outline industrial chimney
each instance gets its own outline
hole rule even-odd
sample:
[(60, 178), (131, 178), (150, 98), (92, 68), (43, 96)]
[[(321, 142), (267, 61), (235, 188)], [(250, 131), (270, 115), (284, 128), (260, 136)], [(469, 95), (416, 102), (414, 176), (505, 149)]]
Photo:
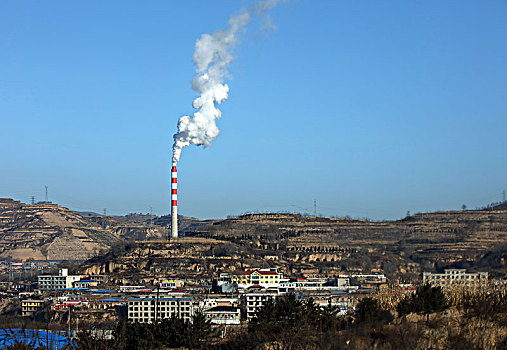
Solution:
[(177, 170), (176, 166), (172, 166), (171, 176), (172, 174), (171, 180), (172, 178), (171, 187), (171, 218), (172, 222), (171, 229), (171, 238), (177, 238), (178, 236), (178, 226), (177, 203)]

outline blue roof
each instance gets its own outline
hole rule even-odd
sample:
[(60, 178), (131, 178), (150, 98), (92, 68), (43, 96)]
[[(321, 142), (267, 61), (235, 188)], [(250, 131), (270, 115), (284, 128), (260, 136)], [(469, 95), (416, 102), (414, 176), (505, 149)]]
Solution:
[(0, 348), (4, 348), (19, 342), (34, 348), (42, 347), (53, 348), (61, 348), (69, 343), (68, 337), (66, 337), (49, 332), (30, 329), (17, 329), (0, 329)]
[(103, 302), (118, 302), (124, 300), (120, 298), (109, 298), (101, 300)]
[(97, 280), (78, 280), (80, 281), (76, 281), (73, 283), (80, 282), (97, 282)]
[(86, 294), (98, 294), (102, 293), (106, 294), (107, 293), (112, 293), (117, 291), (115, 290), (93, 290), (95, 291), (91, 291)]

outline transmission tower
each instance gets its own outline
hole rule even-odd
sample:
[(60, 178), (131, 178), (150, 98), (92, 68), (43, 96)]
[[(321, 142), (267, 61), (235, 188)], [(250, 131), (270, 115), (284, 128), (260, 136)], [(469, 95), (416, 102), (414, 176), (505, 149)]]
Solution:
[(45, 201), (47, 204), (48, 200), (48, 186), (45, 186)]
[(502, 193), (503, 201), (504, 202), (506, 202), (506, 193), (505, 189)]
[(31, 196), (31, 204), (34, 205), (35, 203), (35, 196)]
[(153, 226), (153, 213), (152, 206), (150, 206), (150, 226)]
[(314, 201), (314, 215), (316, 218), (317, 214), (317, 203), (315, 199)]
[(106, 213), (107, 211), (105, 207), (103, 210), (103, 212), (104, 214), (102, 226), (104, 230), (106, 227)]

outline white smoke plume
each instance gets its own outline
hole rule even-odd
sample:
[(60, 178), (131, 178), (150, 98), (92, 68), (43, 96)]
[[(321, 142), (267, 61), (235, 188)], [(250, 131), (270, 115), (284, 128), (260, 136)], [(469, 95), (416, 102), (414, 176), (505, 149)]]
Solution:
[(211, 34), (204, 34), (196, 41), (193, 59), (196, 66), (197, 76), (191, 80), (192, 89), (199, 95), (193, 102), (193, 108), (197, 109), (193, 116), (182, 116), (178, 122), (178, 132), (174, 135), (173, 154), (172, 162), (174, 166), (180, 159), (182, 148), (191, 144), (208, 147), (220, 132), (216, 124), (216, 120), (221, 117), (221, 112), (216, 106), (228, 98), (229, 87), (224, 82), (228, 66), (234, 61), (231, 52), (238, 39), (237, 35), (250, 21), (253, 14), (259, 14), (275, 6), (280, 0), (260, 1), (254, 7), (243, 10), (238, 14), (230, 18), (226, 29), (218, 30)]

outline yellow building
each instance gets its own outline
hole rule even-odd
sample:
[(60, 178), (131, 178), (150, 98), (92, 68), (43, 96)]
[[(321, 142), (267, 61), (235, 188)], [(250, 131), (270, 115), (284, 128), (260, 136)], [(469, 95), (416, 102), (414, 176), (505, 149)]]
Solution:
[(266, 270), (262, 269), (260, 270), (243, 271), (239, 273), (231, 276), (231, 282), (240, 285), (252, 285), (271, 286), (278, 285), (283, 277), (281, 273), (273, 270)]
[(22, 315), (23, 317), (27, 316), (31, 316), (37, 311), (43, 308), (44, 302), (43, 300), (35, 300), (27, 299), (29, 300), (24, 300), (21, 302), (22, 310)]

